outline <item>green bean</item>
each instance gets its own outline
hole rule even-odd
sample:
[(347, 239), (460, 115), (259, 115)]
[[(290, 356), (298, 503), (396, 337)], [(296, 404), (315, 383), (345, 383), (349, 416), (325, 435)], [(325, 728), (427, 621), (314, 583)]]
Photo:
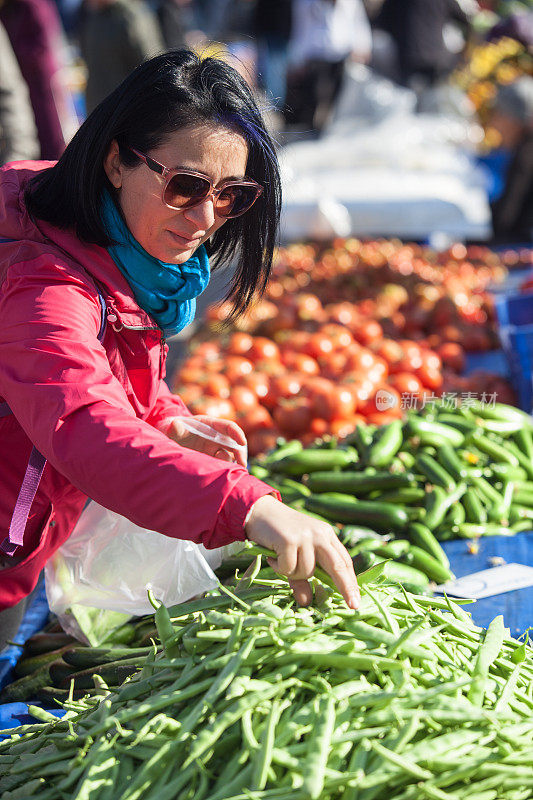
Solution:
[(330, 744), (335, 724), (335, 700), (331, 694), (317, 699), (317, 714), (313, 734), (309, 745), (305, 762), (303, 789), (306, 795), (312, 800), (318, 800), (324, 787), (325, 773)]
[(478, 652), (473, 672), (472, 685), (467, 696), (473, 704), (480, 706), (482, 705), (486, 682), (490, 665), (497, 657), (501, 650), (504, 634), (503, 617), (500, 615), (493, 620), (489, 626), (486, 633), (485, 638)]

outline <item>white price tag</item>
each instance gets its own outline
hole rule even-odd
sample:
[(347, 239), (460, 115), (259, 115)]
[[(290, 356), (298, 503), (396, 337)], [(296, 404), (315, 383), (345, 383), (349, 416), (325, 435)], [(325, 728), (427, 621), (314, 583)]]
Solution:
[(465, 598), (476, 599), (492, 596), (527, 587), (533, 585), (533, 567), (515, 563), (510, 563), (502, 566), (492, 568), (467, 575), (439, 586), (434, 591), (439, 592), (445, 591), (449, 595)]

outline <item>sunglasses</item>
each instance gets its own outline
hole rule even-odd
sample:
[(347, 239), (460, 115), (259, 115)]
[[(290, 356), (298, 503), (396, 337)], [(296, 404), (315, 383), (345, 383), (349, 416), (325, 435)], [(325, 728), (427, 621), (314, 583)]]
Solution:
[(238, 181), (230, 180), (224, 181), (219, 187), (215, 187), (210, 179), (200, 173), (185, 169), (175, 170), (167, 167), (132, 147), (128, 149), (144, 162), (148, 168), (165, 178), (162, 195), (162, 200), (168, 207), (178, 210), (191, 208), (200, 204), (208, 198), (213, 198), (214, 208), (218, 215), (227, 218), (237, 217), (247, 212), (262, 193), (264, 188), (251, 179)]

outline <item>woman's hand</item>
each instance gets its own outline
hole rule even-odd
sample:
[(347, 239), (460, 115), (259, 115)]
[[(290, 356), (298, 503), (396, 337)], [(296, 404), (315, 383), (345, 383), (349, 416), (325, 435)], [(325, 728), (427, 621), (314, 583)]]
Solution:
[[(181, 418), (175, 418), (171, 423), (166, 433), (172, 439), (182, 446), (226, 461), (235, 462), (243, 467), (247, 466), (245, 453), (238, 448), (232, 449), (228, 446), (219, 444), (186, 429)], [(237, 424), (231, 421), (204, 415), (196, 415), (191, 418), (209, 426), (219, 433), (232, 439), (239, 445), (246, 446), (247, 442), (245, 434)]]
[(348, 605), (354, 609), (358, 607), (360, 599), (359, 589), (350, 556), (329, 524), (292, 509), (270, 496), (263, 496), (254, 504), (245, 527), (247, 537), (259, 545), (276, 552), (279, 557), (268, 560), (273, 569), (288, 578), (296, 600), (301, 605), (308, 605), (312, 599), (312, 592), (308, 580), (312, 575), (317, 564), (329, 574)]

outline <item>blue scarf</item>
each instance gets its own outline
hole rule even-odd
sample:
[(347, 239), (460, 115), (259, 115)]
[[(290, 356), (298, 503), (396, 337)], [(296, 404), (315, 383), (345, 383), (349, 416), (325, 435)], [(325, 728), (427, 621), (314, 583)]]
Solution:
[(103, 196), (102, 215), (105, 226), (110, 236), (118, 244), (107, 247), (111, 257), (128, 282), (139, 306), (151, 316), (165, 335), (175, 335), (194, 320), (196, 308), (196, 297), (202, 293), (207, 286), (210, 278), (210, 268), (206, 249), (202, 244), (185, 263), (179, 265), (165, 263), (151, 256), (131, 234), (109, 193), (105, 191)]

